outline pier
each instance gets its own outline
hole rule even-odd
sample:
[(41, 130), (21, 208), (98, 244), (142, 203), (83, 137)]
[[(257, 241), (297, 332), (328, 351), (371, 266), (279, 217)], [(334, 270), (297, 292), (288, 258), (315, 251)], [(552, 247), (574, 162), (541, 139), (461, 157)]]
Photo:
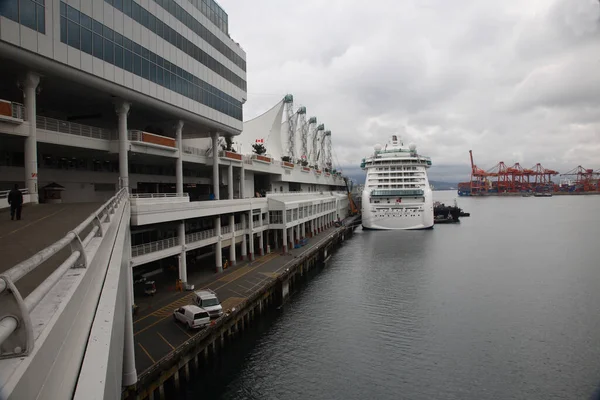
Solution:
[(136, 365), (139, 375), (137, 385), (123, 392), (123, 399), (165, 399), (165, 385), (173, 385), (178, 388), (180, 379), (189, 379), (191, 367), (195, 368), (232, 340), (268, 308), (280, 306), (292, 292), (298, 279), (309, 271), (326, 262), (336, 247), (353, 234), (358, 217), (350, 217), (339, 227), (333, 226), (307, 240), (304, 246), (290, 250), (285, 254), (276, 251), (258, 258), (254, 261), (241, 263), (222, 274), (213, 275), (196, 286), (195, 290), (206, 288), (216, 291), (225, 313), (207, 328), (197, 332), (190, 331), (173, 321), (172, 313), (176, 308), (186, 304), (191, 304), (193, 292), (171, 293), (154, 300), (154, 306), (140, 311), (134, 320), (134, 338), (136, 349)]

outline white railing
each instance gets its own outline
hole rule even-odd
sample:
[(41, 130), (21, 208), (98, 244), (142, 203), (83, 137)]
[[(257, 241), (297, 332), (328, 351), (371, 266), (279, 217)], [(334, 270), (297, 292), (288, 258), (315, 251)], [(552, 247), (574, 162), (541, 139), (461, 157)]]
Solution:
[(131, 194), (129, 198), (136, 199), (161, 198), (170, 198), (185, 197), (189, 197), (188, 193), (179, 194), (175, 193), (137, 193), (135, 194)]
[[(63, 238), (0, 275), (0, 346), (6, 351), (0, 354), (0, 358), (22, 357), (30, 352), (34, 347), (33, 329), (30, 317), (30, 313), (61, 279), (66, 272), (74, 267), (87, 268), (90, 260), (87, 259), (85, 252), (93, 238), (103, 236), (102, 223), (110, 222), (111, 216), (122, 200), (126, 198), (126, 189), (121, 189), (120, 191)], [(14, 284), (67, 246), (70, 246), (71, 252), (70, 256), (48, 277), (23, 300)], [(89, 229), (89, 232), (82, 241), (81, 235)], [(8, 339), (10, 346), (2, 346)]]
[(235, 231), (239, 231), (243, 229), (243, 224), (241, 223), (236, 223), (235, 226)]
[(166, 239), (148, 243), (140, 245), (132, 246), (132, 257), (140, 256), (146, 254), (155, 252), (172, 248), (180, 245), (179, 237), (174, 237)]
[(112, 130), (79, 124), (55, 119), (42, 116), (36, 116), (36, 125), (37, 129), (42, 129), (57, 132), (92, 138), (110, 140), (113, 135)]
[(189, 146), (183, 145), (183, 152), (187, 154), (195, 155), (200, 156), (207, 156), (209, 150), (205, 149), (201, 149)]
[(11, 102), (12, 114), (13, 118), (25, 120), (26, 118), (25, 109), (22, 103)]
[(216, 233), (214, 229), (210, 229), (202, 231), (193, 233), (191, 233), (186, 235), (186, 244), (190, 244), (196, 242), (214, 237), (216, 236)]
[(231, 228), (228, 224), (227, 226), (222, 226), (221, 228), (221, 232), (222, 234), (231, 232)]
[[(4, 199), (8, 197), (8, 195), (10, 192), (10, 190), (6, 190), (4, 191), (0, 191), (0, 199)], [(29, 194), (28, 189), (26, 188), (24, 189), (19, 189), (19, 190), (23, 196), (24, 195)]]
[(243, 161), (244, 163), (249, 165), (253, 165), (252, 158), (254, 156), (248, 155), (243, 155)]
[(134, 130), (129, 130), (128, 133), (128, 140), (133, 141), (142, 141), (143, 139), (143, 133), (142, 131)]

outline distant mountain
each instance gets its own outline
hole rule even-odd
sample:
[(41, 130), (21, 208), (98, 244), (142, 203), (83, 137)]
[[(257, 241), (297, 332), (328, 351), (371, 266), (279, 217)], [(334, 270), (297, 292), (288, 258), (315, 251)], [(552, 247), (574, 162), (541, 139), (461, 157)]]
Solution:
[(433, 181), (429, 182), (434, 186), (434, 190), (450, 190), (457, 189), (458, 184), (454, 182)]

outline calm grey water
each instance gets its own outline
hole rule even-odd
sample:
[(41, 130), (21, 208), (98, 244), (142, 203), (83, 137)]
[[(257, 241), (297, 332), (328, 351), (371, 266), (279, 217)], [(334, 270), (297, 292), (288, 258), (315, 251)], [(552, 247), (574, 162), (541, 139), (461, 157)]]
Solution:
[[(600, 196), (555, 197), (549, 198), (458, 198), (460, 206), (473, 214), (458, 225), (439, 225), (429, 231), (405, 232), (377, 232), (360, 230), (334, 256), (329, 265), (301, 289), (283, 309), (261, 323), (222, 355), (222, 362), (201, 373), (183, 394), (183, 398), (257, 399), (589, 399), (600, 384)], [(455, 192), (436, 192), (436, 197), (449, 203), (455, 196)]]

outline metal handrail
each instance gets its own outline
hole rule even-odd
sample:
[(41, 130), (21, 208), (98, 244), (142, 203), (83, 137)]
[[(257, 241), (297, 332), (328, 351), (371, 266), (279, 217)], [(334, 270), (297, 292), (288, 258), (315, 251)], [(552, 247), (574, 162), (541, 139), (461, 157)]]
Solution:
[(140, 193), (132, 194), (131, 193), (130, 198), (136, 199), (157, 198), (168, 198), (185, 197), (189, 197), (189, 193), (182, 193), (184, 194), (172, 193)]
[[(24, 313), (22, 322), (17, 319), (13, 314), (8, 314), (8, 309), (6, 315), (0, 315), (0, 343), (1, 345), (17, 328), (21, 322), (30, 332), (32, 328), (30, 323), (29, 314), (42, 299), (58, 282), (68, 270), (75, 266), (87, 268), (89, 264), (85, 252), (87, 247), (94, 237), (103, 237), (102, 223), (110, 221), (110, 216), (126, 196), (127, 190), (123, 188), (75, 228), (61, 239), (0, 275), (0, 294), (8, 289), (14, 292), (17, 299), (21, 298), (14, 284), (26, 275), (34, 270), (51, 257), (66, 247), (70, 245), (72, 250), (71, 255), (48, 277), (23, 300), (20, 309)], [(79, 237), (89, 226), (93, 227), (83, 240)], [(11, 355), (18, 356), (22, 355), (17, 351)], [(32, 333), (28, 336), (33, 338)]]
[[(7, 198), (9, 193), (10, 193), (10, 190), (6, 190), (4, 191), (0, 191), (0, 199)], [(19, 189), (20, 192), (24, 195), (29, 194), (29, 192), (27, 188), (23, 188), (25, 189)]]
[(102, 128), (79, 124), (61, 120), (46, 117), (37, 115), (36, 120), (36, 128), (57, 132), (92, 138), (110, 140), (112, 135), (112, 130)]
[(216, 234), (215, 229), (210, 229), (202, 231), (191, 233), (186, 235), (186, 244), (190, 244), (196, 242), (214, 237), (216, 236)]
[(26, 118), (25, 109), (22, 103), (11, 102), (12, 116), (12, 118), (25, 120)]
[(172, 248), (180, 245), (179, 237), (174, 237), (170, 238), (161, 240), (140, 245), (132, 246), (132, 257), (136, 257), (142, 255), (155, 252)]

